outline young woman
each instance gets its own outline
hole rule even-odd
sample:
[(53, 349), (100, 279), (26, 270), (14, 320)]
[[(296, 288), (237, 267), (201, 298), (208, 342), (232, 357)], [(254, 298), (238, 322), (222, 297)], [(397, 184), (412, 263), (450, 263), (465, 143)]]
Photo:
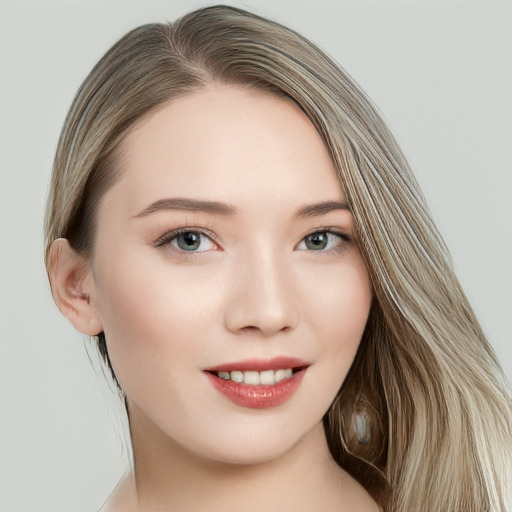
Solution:
[(100, 350), (125, 399), (134, 454), (134, 471), (110, 498), (105, 511), (227, 510), (366, 511), (507, 511), (512, 474), (512, 406), (501, 370), (453, 273), (447, 253), (405, 159), (374, 107), (350, 78), (309, 41), (278, 24), (234, 8), (214, 7), (196, 11), (169, 25), (147, 25), (130, 32), (103, 57), (82, 85), (66, 120), (56, 156), (46, 219), (46, 261), (54, 298), (63, 313), (80, 332), (97, 337)]

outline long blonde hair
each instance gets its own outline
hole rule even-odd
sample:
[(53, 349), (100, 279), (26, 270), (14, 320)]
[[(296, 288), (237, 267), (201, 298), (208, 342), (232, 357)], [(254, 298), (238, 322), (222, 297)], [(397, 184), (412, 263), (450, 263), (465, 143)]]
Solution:
[[(505, 378), (454, 274), (447, 249), (437, 231), (407, 161), (374, 106), (352, 79), (309, 40), (276, 23), (232, 7), (217, 6), (196, 11), (170, 24), (147, 24), (128, 33), (101, 59), (80, 88), (67, 117), (56, 154), (46, 218), (46, 261), (52, 241), (65, 236), (76, 250), (89, 257), (94, 247), (95, 212), (100, 199), (117, 178), (116, 156), (119, 145), (136, 123), (167, 101), (216, 82), (260, 89), (292, 98), (315, 125), (335, 165), (355, 221), (359, 245), (373, 283), (375, 299), (356, 359), (334, 403), (323, 420), (333, 459), (365, 486), (385, 510), (396, 512), (506, 512), (512, 480), (512, 404)], [(100, 334), (99, 348), (111, 370), (106, 341)]]

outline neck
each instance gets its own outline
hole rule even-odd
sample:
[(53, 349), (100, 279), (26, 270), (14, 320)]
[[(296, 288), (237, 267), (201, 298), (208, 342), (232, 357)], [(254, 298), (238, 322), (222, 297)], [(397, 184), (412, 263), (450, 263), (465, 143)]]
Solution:
[[(130, 424), (136, 471), (128, 477), (111, 501), (119, 504), (119, 510), (126, 512), (169, 512), (174, 511), (191, 512), (208, 510), (212, 512), (242, 509), (249, 512), (264, 510), (271, 512), (291, 509), (296, 512), (316, 510), (342, 511), (355, 510), (376, 510), (365, 491), (347, 474), (337, 466), (330, 456), (323, 427), (320, 423), (287, 452), (278, 458), (255, 464), (234, 464), (208, 459), (186, 449), (167, 437), (154, 424), (148, 425), (133, 408), (130, 412)], [(117, 507), (111, 506), (106, 511), (118, 511)]]

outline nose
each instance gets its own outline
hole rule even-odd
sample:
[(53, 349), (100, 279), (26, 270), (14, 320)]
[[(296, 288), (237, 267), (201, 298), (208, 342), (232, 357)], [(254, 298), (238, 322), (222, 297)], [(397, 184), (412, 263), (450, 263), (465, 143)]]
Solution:
[(270, 249), (264, 247), (249, 256), (240, 256), (241, 262), (234, 267), (232, 273), (229, 299), (225, 312), (225, 324), (228, 331), (236, 334), (253, 332), (265, 337), (270, 337), (280, 332), (290, 331), (296, 327), (300, 318), (299, 299), (295, 292), (294, 281), (290, 267), (279, 255), (273, 255)]

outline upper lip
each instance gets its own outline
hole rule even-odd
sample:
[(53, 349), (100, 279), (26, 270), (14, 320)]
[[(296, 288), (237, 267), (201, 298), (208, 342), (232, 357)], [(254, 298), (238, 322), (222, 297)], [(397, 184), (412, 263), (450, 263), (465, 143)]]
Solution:
[(259, 358), (250, 359), (234, 362), (224, 363), (214, 367), (205, 368), (205, 371), (216, 372), (229, 372), (238, 370), (243, 371), (259, 371), (285, 369), (289, 368), (294, 369), (302, 368), (310, 366), (311, 363), (298, 358), (286, 356), (279, 356), (267, 359)]

